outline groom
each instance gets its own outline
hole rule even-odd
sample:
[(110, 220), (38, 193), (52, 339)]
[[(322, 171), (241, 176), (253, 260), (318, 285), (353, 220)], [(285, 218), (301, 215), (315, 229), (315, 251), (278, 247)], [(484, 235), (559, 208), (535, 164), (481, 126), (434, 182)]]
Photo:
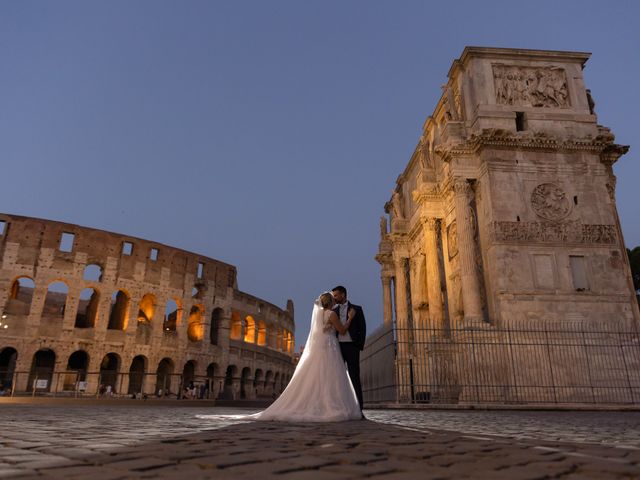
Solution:
[(350, 378), (354, 388), (361, 411), (363, 407), (363, 398), (360, 377), (360, 369), (359, 362), (360, 352), (364, 347), (366, 335), (366, 324), (364, 315), (361, 307), (350, 303), (347, 299), (347, 289), (343, 286), (339, 285), (332, 289), (332, 294), (337, 303), (333, 310), (334, 310), (343, 324), (347, 321), (349, 311), (354, 310), (355, 314), (347, 332), (343, 335), (338, 334), (338, 338), (342, 355), (347, 367)]

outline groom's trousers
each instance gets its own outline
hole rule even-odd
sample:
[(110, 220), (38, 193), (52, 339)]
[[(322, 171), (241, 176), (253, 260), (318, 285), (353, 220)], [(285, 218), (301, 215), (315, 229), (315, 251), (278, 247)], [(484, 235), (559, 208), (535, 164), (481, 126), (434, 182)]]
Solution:
[(346, 362), (348, 373), (355, 391), (361, 411), (363, 407), (363, 397), (360, 376), (360, 366), (359, 362), (360, 350), (353, 342), (340, 342), (340, 348), (344, 361)]

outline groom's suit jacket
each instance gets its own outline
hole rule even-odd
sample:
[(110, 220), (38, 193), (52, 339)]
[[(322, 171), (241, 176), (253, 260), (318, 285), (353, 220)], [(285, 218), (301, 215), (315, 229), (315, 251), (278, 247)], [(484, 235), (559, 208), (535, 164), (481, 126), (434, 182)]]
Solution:
[[(347, 302), (348, 306), (347, 311), (347, 316), (350, 309), (355, 309), (355, 315), (349, 327), (348, 331), (354, 344), (362, 351), (363, 350), (366, 338), (366, 322), (362, 307), (351, 303)], [(340, 319), (340, 314), (339, 305), (335, 305), (334, 310)]]

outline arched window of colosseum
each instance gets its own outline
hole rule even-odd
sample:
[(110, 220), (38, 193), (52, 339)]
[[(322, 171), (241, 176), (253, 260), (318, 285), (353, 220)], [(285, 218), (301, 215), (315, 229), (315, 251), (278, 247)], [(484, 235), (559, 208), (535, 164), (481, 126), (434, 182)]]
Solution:
[(18, 354), (16, 349), (12, 347), (4, 347), (0, 352), (0, 382), (4, 385), (6, 389), (12, 388), (13, 384), (13, 377), (16, 365)]
[(264, 321), (259, 319), (258, 324), (258, 331), (257, 344), (261, 346), (265, 346), (267, 342), (266, 343), (267, 338), (266, 325)]
[(89, 363), (89, 358), (88, 353), (82, 350), (78, 350), (70, 355), (67, 364), (63, 382), (63, 389), (69, 391), (75, 391), (80, 388), (77, 382), (82, 382), (86, 381), (86, 374)]
[(243, 334), (242, 321), (240, 315), (236, 312), (231, 312), (230, 331), (230, 338), (234, 340), (242, 340)]
[(144, 379), (147, 366), (147, 359), (144, 355), (139, 355), (134, 357), (129, 368), (129, 384), (127, 393), (131, 395), (136, 394), (144, 393), (143, 391)]
[(68, 289), (67, 285), (61, 281), (56, 281), (49, 285), (45, 299), (42, 315), (44, 317), (63, 317), (65, 312)]
[(115, 330), (126, 330), (127, 324), (130, 299), (128, 294), (122, 290), (119, 290), (112, 295), (110, 312), (108, 324), (108, 329)]
[(241, 385), (240, 398), (245, 399), (250, 398), (251, 394), (248, 390), (252, 384), (251, 374), (251, 370), (248, 366), (242, 369), (241, 380), (240, 387)]
[(140, 301), (138, 315), (137, 319), (139, 323), (150, 323), (153, 318), (155, 310), (156, 299), (153, 294), (147, 293), (142, 298)]
[(182, 384), (183, 392), (185, 387), (189, 387), (190, 383), (195, 381), (195, 377), (196, 363), (194, 360), (190, 360), (185, 363), (183, 368), (182, 375)]
[(173, 299), (169, 299), (166, 306), (163, 324), (163, 331), (171, 331), (175, 332), (177, 329), (177, 327), (180, 323), (182, 312), (181, 304), (177, 301)]
[(8, 299), (2, 314), (9, 315), (29, 315), (35, 284), (31, 278), (27, 277), (18, 277), (12, 284)]
[(218, 345), (219, 339), (220, 321), (221, 323), (223, 310), (221, 308), (217, 308), (213, 310), (211, 317), (210, 338), (210, 343), (213, 345)]
[(256, 339), (256, 322), (252, 316), (248, 315), (245, 319), (245, 326), (244, 341), (248, 343), (255, 343)]
[(79, 299), (74, 328), (93, 328), (96, 324), (97, 315), (99, 303), (99, 292), (92, 288), (86, 288), (82, 290)]
[(293, 353), (294, 342), (294, 338), (292, 333), (290, 332), (288, 332), (288, 340), (287, 351), (289, 354)]
[(117, 393), (118, 381), (118, 376), (121, 362), (119, 356), (115, 353), (109, 353), (104, 356), (100, 365), (100, 378), (99, 376), (100, 391), (108, 395), (110, 393)]
[(188, 320), (188, 328), (187, 333), (190, 341), (200, 341), (203, 339), (204, 335), (203, 307), (200, 305), (195, 305), (191, 307), (191, 308)]
[(85, 267), (83, 274), (83, 278), (85, 281), (102, 282), (103, 271), (102, 267), (98, 264), (90, 264)]
[(51, 383), (55, 366), (56, 356), (52, 350), (48, 349), (42, 349), (34, 354), (31, 367), (29, 379), (27, 385), (27, 390), (32, 392), (34, 385), (38, 391), (51, 391)]
[(277, 350), (281, 350), (282, 348), (282, 344), (283, 336), (281, 328), (278, 326), (276, 326), (276, 348)]
[(166, 396), (172, 391), (172, 377), (174, 370), (174, 362), (169, 358), (163, 358), (159, 363), (156, 372), (156, 381), (155, 394), (159, 396)]

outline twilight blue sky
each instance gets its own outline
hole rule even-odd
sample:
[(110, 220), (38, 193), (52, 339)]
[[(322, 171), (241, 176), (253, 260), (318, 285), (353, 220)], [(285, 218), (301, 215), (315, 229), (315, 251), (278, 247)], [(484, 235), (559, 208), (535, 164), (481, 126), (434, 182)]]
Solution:
[(640, 245), (640, 215), (635, 194), (640, 171), (640, 87), (640, 1), (445, 2), (408, 1), (118, 1), (17, 1), (0, 2), (0, 162), (1, 168), (0, 211), (64, 221), (150, 239), (229, 262), (238, 266), (240, 288), (283, 307), (289, 297), (296, 303), (296, 346), (306, 341), (311, 301), (322, 291), (342, 282), (350, 289), (350, 298), (364, 307), (371, 330), (381, 322), (379, 267), (373, 258), (377, 249), (379, 217), (396, 179), (415, 147), (424, 119), (432, 112), (451, 63), (467, 45), (588, 51), (594, 53), (585, 70), (586, 86), (592, 90), (600, 123), (612, 128), (618, 141), (633, 148), (617, 165), (619, 210), (628, 246)]

